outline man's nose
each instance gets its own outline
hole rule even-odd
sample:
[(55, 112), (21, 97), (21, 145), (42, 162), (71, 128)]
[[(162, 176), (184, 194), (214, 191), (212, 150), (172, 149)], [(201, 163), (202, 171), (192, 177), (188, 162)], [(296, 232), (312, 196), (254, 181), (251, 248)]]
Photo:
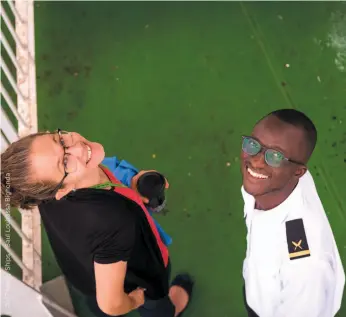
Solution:
[(263, 151), (260, 151), (257, 155), (251, 156), (250, 159), (251, 166), (255, 169), (259, 170), (264, 169), (267, 165), (265, 161), (265, 156)]

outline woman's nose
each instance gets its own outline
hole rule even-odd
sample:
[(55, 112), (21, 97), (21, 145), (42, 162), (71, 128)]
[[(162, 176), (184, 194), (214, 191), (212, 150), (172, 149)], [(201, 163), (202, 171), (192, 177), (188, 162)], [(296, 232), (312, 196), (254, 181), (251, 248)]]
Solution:
[(84, 145), (80, 142), (78, 142), (73, 145), (69, 147), (66, 149), (66, 153), (67, 153), (76, 157), (81, 158), (86, 150)]

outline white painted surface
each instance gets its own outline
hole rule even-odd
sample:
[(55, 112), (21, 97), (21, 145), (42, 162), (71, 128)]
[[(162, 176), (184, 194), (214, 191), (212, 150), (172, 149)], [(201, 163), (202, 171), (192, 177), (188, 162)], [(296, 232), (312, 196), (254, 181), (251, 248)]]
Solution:
[(40, 317), (52, 317), (51, 313), (47, 309), (43, 304), (41, 295), (36, 291), (14, 277), (3, 269), (1, 269), (1, 313), (13, 317), (27, 317), (31, 316)]

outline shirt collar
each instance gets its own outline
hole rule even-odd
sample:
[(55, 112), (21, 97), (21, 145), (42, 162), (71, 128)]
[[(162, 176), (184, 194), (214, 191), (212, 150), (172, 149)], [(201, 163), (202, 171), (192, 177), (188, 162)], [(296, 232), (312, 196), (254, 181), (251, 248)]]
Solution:
[[(270, 218), (281, 223), (286, 219), (290, 211), (294, 211), (302, 201), (302, 184), (303, 178), (310, 177), (306, 174), (309, 174), (308, 170), (305, 175), (299, 180), (296, 187), (286, 200), (276, 207), (272, 209), (264, 211), (266, 215), (272, 217)], [(255, 208), (255, 198), (251, 195), (246, 192), (243, 186), (242, 186), (241, 190), (244, 201), (245, 206), (244, 207), (244, 218), (248, 216), (251, 217), (252, 213)]]

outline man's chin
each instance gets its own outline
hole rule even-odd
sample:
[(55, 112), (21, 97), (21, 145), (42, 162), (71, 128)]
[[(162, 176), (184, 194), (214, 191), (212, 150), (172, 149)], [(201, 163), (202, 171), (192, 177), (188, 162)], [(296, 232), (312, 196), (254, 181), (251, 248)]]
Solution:
[(252, 183), (248, 183), (245, 179), (245, 182), (243, 179), (243, 182), (244, 190), (249, 194), (255, 197), (260, 196), (266, 193), (266, 192), (265, 188), (258, 183), (256, 184)]

